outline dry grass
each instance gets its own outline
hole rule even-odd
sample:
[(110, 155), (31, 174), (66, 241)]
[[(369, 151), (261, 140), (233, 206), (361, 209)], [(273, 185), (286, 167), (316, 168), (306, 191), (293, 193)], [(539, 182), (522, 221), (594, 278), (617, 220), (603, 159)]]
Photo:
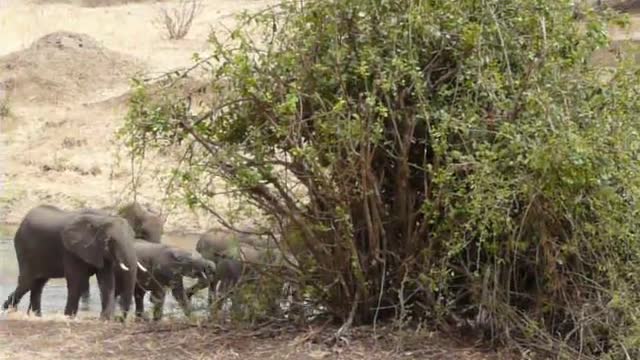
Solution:
[[(125, 152), (115, 139), (114, 131), (120, 127), (125, 116), (129, 85), (128, 78), (142, 68), (154, 79), (167, 70), (191, 66), (193, 52), (205, 53), (208, 48), (207, 39), (211, 29), (221, 30), (232, 27), (235, 22), (231, 15), (244, 10), (257, 10), (269, 5), (273, 0), (219, 0), (212, 6), (206, 6), (198, 18), (193, 21), (189, 34), (180, 41), (170, 41), (152, 25), (157, 14), (158, 2), (149, 1), (97, 0), (96, 5), (120, 5), (94, 8), (79, 6), (83, 0), (58, 1), (54, 0), (0, 0), (3, 5), (0, 15), (0, 32), (2, 39), (0, 50), (0, 65), (9, 65), (0, 72), (0, 85), (10, 88), (9, 115), (0, 121), (0, 154), (6, 179), (1, 208), (4, 222), (17, 223), (30, 208), (43, 202), (52, 203), (62, 207), (70, 207), (79, 201), (91, 207), (113, 206), (130, 198), (131, 168)], [(138, 193), (154, 210), (170, 213), (166, 229), (199, 232), (216, 224), (214, 217), (201, 212), (191, 212), (166, 200), (167, 189), (160, 183), (156, 170), (166, 162), (160, 158), (147, 159), (143, 169), (136, 167), (136, 172), (145, 171)], [(161, 6), (176, 7), (181, 0), (161, 1)], [(196, 94), (193, 100), (205, 99), (212, 94)], [(64, 36), (51, 36), (53, 32)]]
[(636, 13), (640, 11), (640, 0), (611, 0), (606, 2), (610, 6), (619, 11), (629, 12), (632, 13)]
[(636, 40), (616, 40), (611, 42), (611, 45), (607, 48), (598, 49), (593, 54), (591, 60), (593, 64), (604, 67), (613, 67), (619, 64), (620, 60), (628, 59), (632, 61), (636, 64), (640, 64), (640, 51), (639, 42)]
[(10, 99), (10, 95), (13, 90), (14, 84), (14, 80), (8, 81), (0, 81), (0, 120), (10, 115), (10, 107), (9, 103)]
[(0, 358), (23, 359), (37, 359), (59, 358), (60, 354), (65, 354), (65, 359), (107, 358), (112, 359), (173, 359), (177, 358), (198, 359), (334, 359), (415, 359), (466, 360), (511, 359), (507, 356), (477, 349), (439, 335), (425, 332), (419, 336), (407, 337), (408, 341), (399, 342), (396, 335), (388, 333), (375, 339), (370, 328), (355, 328), (347, 342), (336, 345), (332, 335), (336, 330), (329, 327), (312, 326), (304, 329), (285, 324), (274, 324), (252, 329), (174, 322), (121, 324), (112, 322), (105, 323), (94, 320), (46, 320), (42, 321), (24, 320), (6, 320), (0, 323), (0, 340), (7, 343), (0, 348)]
[(40, 4), (69, 4), (82, 6), (89, 7), (103, 7), (123, 5), (128, 4), (143, 3), (147, 3), (156, 2), (162, 0), (35, 0), (35, 3)]

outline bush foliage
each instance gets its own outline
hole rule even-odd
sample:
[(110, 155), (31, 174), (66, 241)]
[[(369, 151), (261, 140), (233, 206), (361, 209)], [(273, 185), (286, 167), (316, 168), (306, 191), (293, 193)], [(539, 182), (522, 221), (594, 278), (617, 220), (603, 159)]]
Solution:
[(160, 98), (152, 96), (144, 84), (138, 82), (123, 135), (134, 155), (140, 156), (151, 147), (184, 151), (172, 175), (188, 204), (210, 209), (215, 200), (210, 180), (218, 175), (234, 186), (247, 203), (261, 210), (285, 235), (280, 244), (291, 253), (300, 289), (337, 318), (348, 323), (372, 323), (384, 319), (437, 321), (441, 324), (467, 322), (494, 339), (575, 358), (576, 353), (626, 358), (640, 356), (640, 292), (638, 247), (640, 183), (639, 72), (623, 60), (616, 69), (596, 68), (588, 61), (593, 51), (608, 44), (605, 16), (588, 11), (580, 21), (574, 18), (571, 2), (551, 0), (422, 0), (345, 0), (337, 1), (289, 1), (245, 20), (226, 42), (211, 34), (212, 57), (199, 63), (212, 77), (207, 89), (216, 94), (216, 101), (192, 108), (191, 101), (167, 89)]

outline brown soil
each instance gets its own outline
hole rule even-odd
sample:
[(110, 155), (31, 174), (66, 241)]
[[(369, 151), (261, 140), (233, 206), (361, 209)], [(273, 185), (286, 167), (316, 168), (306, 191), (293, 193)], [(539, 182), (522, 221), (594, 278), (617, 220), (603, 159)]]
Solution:
[(163, 1), (161, 0), (35, 0), (36, 3), (41, 4), (72, 4), (81, 6), (92, 7), (100, 7), (115, 6), (127, 4), (140, 3), (149, 3)]
[(64, 320), (5, 320), (0, 323), (0, 358), (5, 359), (103, 359), (264, 359), (415, 359), (468, 360), (511, 359), (506, 356), (460, 344), (448, 338), (433, 333), (381, 335), (376, 340), (370, 327), (353, 329), (347, 339), (337, 345), (334, 340), (335, 328), (323, 328), (319, 326), (310, 326), (303, 329), (284, 324), (273, 324), (253, 329), (247, 329), (171, 322), (155, 323), (106, 323), (93, 320), (68, 321)]
[(61, 31), (45, 35), (38, 39), (27, 49), (15, 52), (0, 58), (0, 83), (10, 90), (12, 97), (40, 105), (44, 103), (60, 104), (76, 103), (89, 100), (100, 94), (108, 98), (127, 90), (130, 76), (143, 69), (142, 64), (130, 57), (104, 48), (90, 35)]

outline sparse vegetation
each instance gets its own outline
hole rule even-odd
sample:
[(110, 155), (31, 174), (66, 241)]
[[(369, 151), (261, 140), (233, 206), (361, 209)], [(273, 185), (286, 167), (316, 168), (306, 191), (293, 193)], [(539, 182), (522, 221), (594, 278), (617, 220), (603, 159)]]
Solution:
[[(282, 236), (279, 243), (296, 258), (291, 265), (298, 290), (347, 325), (394, 320), (400, 326), (419, 321), (469, 326), (484, 333), (491, 341), (514, 345), (541, 356), (624, 359), (640, 357), (640, 220), (637, 203), (640, 196), (640, 125), (636, 119), (640, 109), (640, 74), (631, 60), (622, 58), (612, 69), (602, 69), (589, 62), (595, 50), (608, 46), (605, 23), (612, 19), (607, 11), (585, 11), (581, 24), (575, 20), (572, 4), (551, 0), (469, 1), (343, 1), (284, 2), (280, 8), (244, 19), (242, 27), (233, 31), (233, 45), (211, 36), (215, 65), (210, 65), (211, 92), (220, 95), (216, 103), (201, 111), (190, 108), (191, 102), (168, 91), (160, 101), (149, 96), (143, 83), (137, 83), (126, 125), (122, 133), (134, 156), (144, 156), (152, 147), (184, 152), (173, 171), (173, 190), (182, 195), (189, 206), (212, 210), (217, 199), (209, 184), (216, 175), (224, 178), (247, 203), (271, 219)], [(252, 38), (254, 24), (264, 37)]]
[(202, 10), (203, 6), (202, 0), (180, 0), (178, 4), (175, 7), (169, 8), (164, 7), (159, 10), (158, 16), (155, 22), (156, 26), (163, 31), (166, 31), (168, 38), (172, 40), (178, 40), (184, 38), (190, 30), (194, 20)]
[(80, 4), (83, 6), (92, 7), (103, 7), (119, 5), (130, 3), (138, 3), (155, 1), (157, 0), (80, 0)]
[(14, 82), (0, 82), (0, 119), (6, 118), (11, 114), (9, 102), (10, 96), (10, 91)]
[(70, 163), (68, 159), (64, 158), (58, 158), (58, 157), (54, 159), (52, 163), (47, 163), (40, 165), (39, 170), (45, 173), (50, 172), (74, 172), (81, 175), (85, 176), (90, 175), (95, 176), (101, 174), (101, 170), (99, 166), (95, 165), (91, 166), (89, 170), (87, 170), (77, 165)]
[(80, 147), (86, 145), (88, 143), (86, 139), (79, 139), (72, 137), (65, 137), (62, 142), (61, 147), (62, 145), (62, 148), (68, 149), (76, 147)]
[(2, 100), (0, 100), (0, 119), (7, 117), (10, 115), (10, 110), (9, 106), (8, 101)]

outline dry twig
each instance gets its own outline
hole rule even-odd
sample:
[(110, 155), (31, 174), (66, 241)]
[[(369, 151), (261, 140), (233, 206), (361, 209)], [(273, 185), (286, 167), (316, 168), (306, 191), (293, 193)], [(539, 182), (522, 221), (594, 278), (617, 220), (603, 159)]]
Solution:
[(162, 8), (156, 20), (156, 24), (158, 27), (167, 31), (169, 39), (176, 40), (184, 38), (190, 30), (194, 19), (202, 12), (203, 6), (202, 0), (180, 0), (179, 4), (173, 9)]

